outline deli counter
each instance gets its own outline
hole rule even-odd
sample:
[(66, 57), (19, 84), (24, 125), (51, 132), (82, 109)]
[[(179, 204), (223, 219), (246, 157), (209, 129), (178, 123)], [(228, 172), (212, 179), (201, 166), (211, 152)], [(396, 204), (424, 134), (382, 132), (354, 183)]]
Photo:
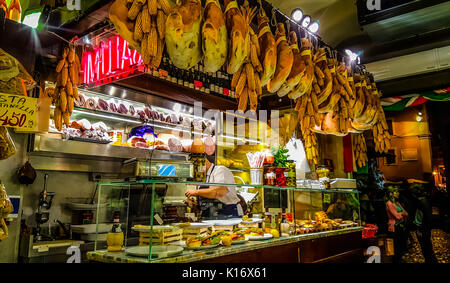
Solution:
[[(352, 190), (303, 188), (240, 184), (216, 184), (196, 182), (184, 182), (157, 179), (129, 182), (99, 183), (96, 243), (94, 251), (86, 253), (89, 261), (141, 263), (230, 262), (346, 262), (362, 257), (361, 240), (361, 228), (358, 191)], [(241, 218), (231, 218), (223, 219), (215, 217), (203, 218), (184, 204), (184, 194), (186, 190), (205, 185), (235, 187), (238, 193), (247, 198), (252, 213)], [(118, 233), (102, 230), (103, 225), (112, 223), (116, 225)], [(210, 240), (195, 245), (196, 240), (209, 238)], [(101, 245), (106, 239), (108, 248)], [(263, 207), (264, 211), (258, 211), (255, 207)], [(101, 224), (100, 219), (107, 222)]]

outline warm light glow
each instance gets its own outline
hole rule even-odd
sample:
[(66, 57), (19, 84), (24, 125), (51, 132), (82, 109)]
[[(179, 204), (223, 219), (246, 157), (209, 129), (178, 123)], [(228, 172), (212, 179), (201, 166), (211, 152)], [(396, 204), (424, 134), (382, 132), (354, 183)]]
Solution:
[(437, 175), (437, 172), (435, 171), (433, 171), (433, 175)]
[(417, 116), (416, 119), (417, 122), (421, 122), (423, 118), (421, 116)]

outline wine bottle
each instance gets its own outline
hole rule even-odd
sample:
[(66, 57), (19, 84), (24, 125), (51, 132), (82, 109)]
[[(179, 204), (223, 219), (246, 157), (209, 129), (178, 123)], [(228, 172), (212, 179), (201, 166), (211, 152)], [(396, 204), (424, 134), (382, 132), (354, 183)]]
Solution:
[(186, 70), (181, 70), (182, 73), (181, 74), (182, 79), (183, 83), (183, 84), (185, 87), (189, 87), (189, 82), (188, 71)]
[(189, 87), (192, 89), (196, 88), (194, 86), (195, 75), (194, 77), (194, 68), (192, 68), (188, 71), (189, 75)]
[(209, 73), (210, 85), (210, 92), (211, 94), (215, 94), (215, 84), (214, 75), (213, 73)]
[(205, 79), (205, 85), (204, 83), (205, 91), (208, 94), (212, 93), (211, 92), (210, 85), (211, 83), (210, 78), (207, 73), (206, 75), (205, 73), (204, 81)]

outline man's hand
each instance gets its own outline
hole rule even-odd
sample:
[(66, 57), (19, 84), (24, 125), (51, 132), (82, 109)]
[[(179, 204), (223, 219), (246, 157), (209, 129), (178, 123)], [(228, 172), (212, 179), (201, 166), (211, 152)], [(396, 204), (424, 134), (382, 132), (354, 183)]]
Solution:
[(185, 194), (186, 197), (193, 197), (198, 195), (198, 191), (196, 190), (188, 190)]

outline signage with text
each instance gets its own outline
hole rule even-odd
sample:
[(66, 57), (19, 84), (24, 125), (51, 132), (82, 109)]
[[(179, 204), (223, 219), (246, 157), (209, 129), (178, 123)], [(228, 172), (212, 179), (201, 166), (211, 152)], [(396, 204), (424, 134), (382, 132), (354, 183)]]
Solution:
[(34, 129), (36, 122), (37, 104), (38, 100), (37, 98), (27, 97), (26, 96), (0, 93), (0, 126), (10, 127), (14, 128), (25, 129)]
[(129, 49), (128, 42), (118, 35), (114, 35), (104, 40), (103, 40), (95, 46), (86, 48), (82, 55), (83, 75), (83, 82), (85, 85), (92, 86), (102, 85), (128, 77), (131, 75), (143, 72), (145, 68), (141, 55), (135, 50)]

